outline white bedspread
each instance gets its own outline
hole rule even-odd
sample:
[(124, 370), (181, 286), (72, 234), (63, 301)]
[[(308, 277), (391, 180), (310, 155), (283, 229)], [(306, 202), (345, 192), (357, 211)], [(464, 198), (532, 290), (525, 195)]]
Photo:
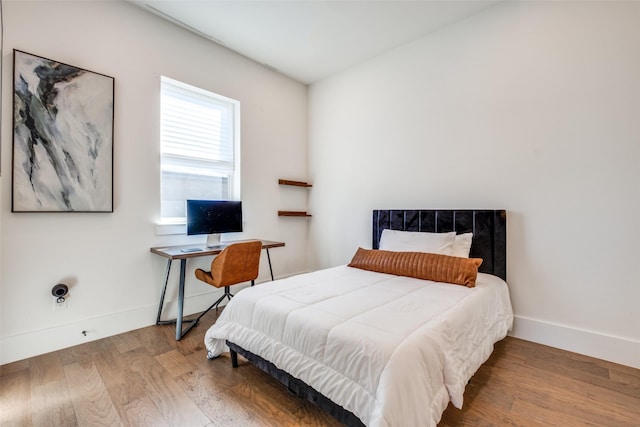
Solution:
[(304, 382), (357, 416), (368, 426), (436, 426), (449, 400), (461, 409), (465, 384), (492, 352), (494, 343), (503, 338), (512, 324), (512, 312), (506, 283), (495, 276), (480, 273), (475, 288), (371, 272), (345, 266), (341, 266), (263, 284), (242, 290), (232, 299), (216, 322), (206, 333), (205, 345), (212, 356), (228, 351), (226, 339), (265, 359)]

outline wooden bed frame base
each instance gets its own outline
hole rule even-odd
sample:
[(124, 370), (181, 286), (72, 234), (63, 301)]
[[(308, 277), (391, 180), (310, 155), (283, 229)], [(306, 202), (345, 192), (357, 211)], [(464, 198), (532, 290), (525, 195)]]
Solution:
[(279, 369), (270, 362), (252, 353), (233, 343), (227, 341), (226, 343), (230, 349), (231, 361), (234, 368), (238, 368), (238, 360), (237, 355), (239, 354), (246, 358), (250, 363), (259, 368), (286, 386), (290, 393), (296, 396), (301, 397), (315, 404), (343, 424), (350, 427), (365, 427), (360, 419), (351, 412), (338, 405), (302, 381)]

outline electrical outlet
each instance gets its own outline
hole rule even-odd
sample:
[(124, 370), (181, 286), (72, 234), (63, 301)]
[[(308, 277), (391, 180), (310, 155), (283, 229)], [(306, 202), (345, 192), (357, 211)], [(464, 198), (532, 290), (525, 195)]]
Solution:
[(57, 299), (53, 299), (53, 307), (54, 311), (62, 311), (67, 309), (68, 307), (68, 301), (69, 300), (65, 299), (61, 302), (58, 302)]

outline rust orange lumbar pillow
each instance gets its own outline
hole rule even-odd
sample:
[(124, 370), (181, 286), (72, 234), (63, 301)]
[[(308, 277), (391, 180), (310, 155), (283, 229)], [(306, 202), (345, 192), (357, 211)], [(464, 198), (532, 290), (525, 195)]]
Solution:
[(417, 252), (397, 252), (382, 250), (370, 250), (359, 248), (348, 266), (370, 271), (404, 276), (441, 282), (452, 283), (474, 288), (476, 280), (478, 269), (482, 262), (481, 258), (463, 258), (431, 253)]

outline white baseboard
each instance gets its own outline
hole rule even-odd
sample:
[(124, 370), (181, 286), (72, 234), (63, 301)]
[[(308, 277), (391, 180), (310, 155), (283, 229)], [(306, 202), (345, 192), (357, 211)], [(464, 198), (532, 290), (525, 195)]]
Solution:
[(640, 369), (640, 342), (626, 338), (608, 335), (590, 331), (573, 328), (561, 325), (515, 315), (513, 329), (509, 335), (518, 338), (557, 348)]
[[(76, 321), (60, 325), (0, 338), (0, 365), (100, 339), (152, 325), (156, 322), (158, 306), (154, 304), (129, 310)], [(183, 312), (185, 316), (203, 311), (223, 294), (222, 288), (185, 297)], [(177, 301), (166, 301), (164, 305), (162, 319), (171, 319), (176, 317), (177, 309)], [(234, 294), (241, 289), (250, 285), (236, 285), (231, 289)], [(221, 305), (227, 304), (225, 300)]]
[[(0, 340), (0, 365), (92, 341), (155, 324), (157, 313), (157, 305), (152, 305), (131, 310), (83, 320), (53, 327), (5, 337)], [(624, 338), (601, 334), (519, 316), (514, 316), (514, 328), (509, 335), (518, 338), (562, 349), (640, 369), (640, 342)], [(185, 297), (184, 315), (201, 312), (221, 294), (221, 290)], [(166, 301), (162, 319), (175, 317), (176, 301)]]
[(47, 328), (4, 337), (0, 341), (0, 364), (4, 364), (88, 342), (103, 338), (127, 331), (137, 329), (155, 323), (155, 318), (157, 311), (157, 307), (143, 307), (136, 309), (72, 322)]
[[(76, 321), (47, 328), (4, 337), (0, 341), (0, 365), (96, 340), (148, 326), (155, 324), (157, 315), (158, 306), (154, 304), (134, 309)], [(186, 297), (183, 311), (185, 316), (203, 311), (222, 294), (223, 290), (216, 290)], [(177, 301), (166, 301), (164, 305), (162, 319), (176, 318)]]

